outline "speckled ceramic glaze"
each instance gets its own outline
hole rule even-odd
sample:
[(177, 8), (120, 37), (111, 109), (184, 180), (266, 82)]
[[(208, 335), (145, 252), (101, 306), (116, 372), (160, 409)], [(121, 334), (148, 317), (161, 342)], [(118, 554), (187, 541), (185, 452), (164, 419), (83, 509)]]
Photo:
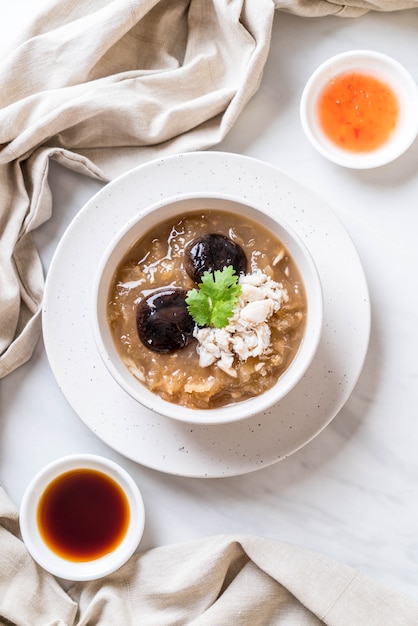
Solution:
[[(214, 477), (241, 474), (275, 463), (301, 448), (326, 427), (348, 398), (359, 376), (367, 349), (370, 329), (370, 305), (364, 273), (355, 249), (343, 225), (327, 205), (276, 168), (252, 158), (219, 152), (200, 152), (171, 156), (139, 167), (109, 184), (86, 204), (72, 223), (58, 246), (47, 277), (43, 315), (44, 339), (50, 364), (60, 387), (71, 405), (88, 427), (110, 446), (127, 457), (148, 467), (177, 475)], [(225, 425), (193, 425), (177, 422), (141, 406), (118, 386), (101, 360), (94, 341), (90, 320), (91, 291), (98, 263), (106, 247), (119, 229), (141, 209), (165, 197), (194, 192), (233, 194), (270, 212), (280, 212), (308, 246), (321, 278), (324, 300), (323, 330), (318, 350), (308, 371), (286, 398), (268, 410), (237, 423)]]
[[(112, 376), (129, 395), (146, 407), (165, 416), (195, 425), (211, 425), (232, 423), (258, 414), (281, 401), (295, 386), (306, 372), (313, 359), (320, 341), (323, 317), (323, 298), (320, 277), (306, 244), (290, 227), (279, 212), (261, 210), (238, 199), (219, 193), (212, 195), (207, 192), (203, 194), (178, 194), (152, 205), (128, 222), (106, 249), (97, 270), (93, 286), (93, 297), (91, 309), (91, 323), (98, 351)], [(261, 224), (283, 243), (297, 267), (304, 285), (307, 302), (307, 311), (303, 339), (291, 363), (269, 389), (242, 402), (232, 402), (222, 407), (203, 409), (195, 409), (164, 400), (148, 389), (135, 377), (122, 360), (115, 345), (107, 318), (107, 309), (109, 294), (116, 270), (126, 253), (142, 235), (176, 215), (185, 216), (196, 211), (204, 212), (209, 209), (237, 214), (246, 219)]]

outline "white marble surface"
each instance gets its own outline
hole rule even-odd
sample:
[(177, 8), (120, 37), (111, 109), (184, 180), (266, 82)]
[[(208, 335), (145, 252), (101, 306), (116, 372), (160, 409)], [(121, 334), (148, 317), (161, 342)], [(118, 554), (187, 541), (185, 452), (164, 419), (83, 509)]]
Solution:
[[(277, 166), (320, 195), (333, 207), (352, 237), (364, 265), (372, 304), (372, 333), (364, 369), (351, 397), (329, 426), (308, 445), (284, 461), (253, 473), (223, 479), (197, 479), (168, 475), (134, 464), (105, 445), (86, 427), (63, 398), (52, 375), (41, 340), (31, 361), (0, 382), (0, 480), (17, 506), (27, 483), (37, 470), (55, 457), (76, 452), (100, 453), (119, 462), (131, 472), (143, 492), (147, 515), (146, 528), (140, 548), (144, 549), (219, 533), (249, 533), (295, 542), (353, 566), (418, 600), (418, 362), (416, 356), (418, 345), (418, 248), (416, 244), (418, 225), (418, 141), (395, 163), (373, 171), (350, 171), (331, 164), (315, 152), (302, 134), (297, 108), (304, 83), (316, 66), (333, 54), (353, 48), (370, 48), (392, 55), (404, 64), (418, 81), (418, 10), (387, 14), (371, 13), (358, 19), (322, 18), (313, 20), (276, 12), (270, 53), (261, 87), (225, 140), (216, 149), (250, 155)], [(50, 175), (54, 201), (53, 218), (35, 234), (46, 269), (62, 233), (78, 210), (102, 185), (52, 165)], [(17, 23), (30, 19), (31, 0), (15, 0), (0, 21), (0, 38), (4, 46), (12, 40)]]

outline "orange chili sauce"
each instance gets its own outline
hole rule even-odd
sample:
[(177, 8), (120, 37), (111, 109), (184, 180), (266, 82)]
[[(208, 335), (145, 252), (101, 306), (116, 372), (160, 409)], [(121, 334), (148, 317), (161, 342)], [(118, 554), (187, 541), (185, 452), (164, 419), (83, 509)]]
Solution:
[(320, 123), (324, 132), (331, 141), (340, 147), (350, 151), (359, 152), (370, 152), (380, 147), (386, 142), (396, 126), (399, 116), (399, 104), (396, 96), (390, 87), (372, 76), (354, 72), (339, 75), (331, 80), (321, 93), (318, 102), (318, 115)]

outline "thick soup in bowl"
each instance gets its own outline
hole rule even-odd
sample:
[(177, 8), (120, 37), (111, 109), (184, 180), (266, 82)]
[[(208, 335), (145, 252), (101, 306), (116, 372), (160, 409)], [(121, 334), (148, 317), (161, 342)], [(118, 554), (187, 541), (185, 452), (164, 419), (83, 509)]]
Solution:
[[(147, 228), (134, 227), (136, 238), (131, 233), (129, 244), (122, 253), (119, 245), (111, 263), (105, 263), (106, 284), (105, 321), (114, 352), (130, 377), (131, 385), (123, 375), (122, 385), (132, 395), (132, 386), (137, 387), (135, 398), (158, 411), (162, 410), (151, 400), (180, 408), (188, 422), (191, 413), (225, 411), (238, 404), (242, 409), (234, 412), (234, 419), (247, 416), (250, 402), (257, 402), (251, 410), (253, 414), (281, 397), (300, 379), (312, 359), (319, 337), (322, 311), (319, 280), (307, 251), (303, 249), (303, 259), (312, 274), (306, 283), (308, 272), (301, 268), (289, 249), (289, 243), (300, 252), (301, 243), (284, 228), (270, 228), (275, 222), (249, 206), (244, 211), (231, 200), (209, 199), (189, 200), (160, 208), (160, 218)], [(312, 282), (319, 314), (314, 321), (309, 316), (313, 312)], [(286, 382), (286, 373), (292, 371), (292, 363), (295, 369)], [(302, 352), (303, 366), (296, 362)], [(124, 235), (133, 230), (129, 225)], [(277, 388), (283, 379), (283, 389)]]

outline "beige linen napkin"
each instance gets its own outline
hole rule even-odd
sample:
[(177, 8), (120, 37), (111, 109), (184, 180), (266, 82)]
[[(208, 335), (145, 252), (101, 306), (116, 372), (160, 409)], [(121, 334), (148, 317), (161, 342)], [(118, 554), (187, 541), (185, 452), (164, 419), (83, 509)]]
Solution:
[(393, 11), (416, 8), (418, 5), (417, 0), (273, 0), (275, 8), (295, 14), (307, 17), (317, 17), (331, 15), (336, 15), (340, 17), (358, 17), (366, 13), (371, 10), (386, 11)]
[(0, 624), (23, 626), (226, 626), (232, 624), (244, 626), (317, 626), (324, 624), (331, 626), (416, 626), (418, 622), (418, 604), (403, 594), (389, 590), (358, 571), (313, 552), (284, 542), (247, 535), (216, 536), (181, 544), (165, 546), (134, 555), (126, 565), (104, 579), (73, 584), (66, 593), (56, 580), (33, 562), (18, 534), (18, 520), (15, 508), (0, 487)]
[(30, 357), (39, 334), (43, 278), (41, 265), (30, 233), (51, 216), (51, 199), (47, 181), (49, 159), (55, 159), (68, 167), (106, 181), (150, 158), (168, 153), (205, 148), (218, 142), (224, 137), (246, 103), (258, 87), (268, 50), (274, 8), (271, 0), (158, 0), (52, 0), (31, 26), (20, 43), (0, 64), (0, 377), (4, 376)]

